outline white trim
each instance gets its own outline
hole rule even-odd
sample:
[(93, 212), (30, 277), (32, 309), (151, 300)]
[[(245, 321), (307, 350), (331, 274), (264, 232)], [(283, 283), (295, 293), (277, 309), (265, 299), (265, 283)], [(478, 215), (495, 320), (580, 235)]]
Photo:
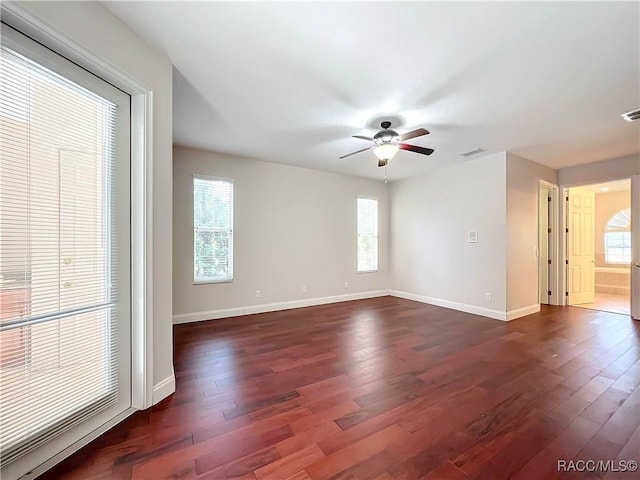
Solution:
[(132, 264), (132, 345), (136, 347), (132, 349), (132, 406), (139, 409), (144, 409), (152, 406), (153, 390), (153, 208), (153, 91), (145, 94), (132, 95), (131, 100), (132, 131), (131, 140), (131, 180), (132, 190), (131, 194)]
[(30, 480), (34, 479), (76, 452), (137, 411), (133, 408), (129, 408), (99, 427), (95, 429), (79, 440), (36, 467), (24, 475), (20, 477), (20, 480)]
[(176, 391), (175, 376), (172, 372), (172, 374), (154, 386), (153, 391), (153, 406)]
[(416, 301), (455, 310), (487, 317), (498, 320), (507, 321), (507, 313), (500, 311), (463, 303), (415, 294), (401, 291), (391, 290), (389, 295), (397, 297)]
[(116, 87), (132, 95), (149, 92), (149, 89), (117, 67), (73, 40), (69, 37), (31, 13), (17, 2), (2, 2), (1, 13), (2, 21), (49, 48), (92, 73), (99, 76)]
[(521, 308), (513, 310), (506, 312), (506, 316), (505, 321), (509, 321), (532, 314), (537, 313), (541, 310), (540, 304), (534, 304), (526, 307)]
[(253, 314), (271, 312), (304, 307), (348, 301), (380, 297), (390, 295), (389, 290), (379, 290), (332, 296), (320, 297), (298, 300), (248, 306), (199, 312), (178, 314), (173, 316), (173, 324), (180, 324)]
[(631, 228), (632, 232), (632, 247), (631, 278), (631, 296), (630, 300), (631, 308), (631, 319), (640, 320), (640, 223), (634, 220), (639, 218), (638, 212), (640, 211), (640, 175), (633, 175), (631, 178), (631, 206), (633, 215)]
[(202, 180), (211, 181), (225, 182), (233, 184), (235, 183), (235, 180), (231, 178), (226, 177), (222, 177), (204, 174), (193, 173), (192, 176), (193, 179), (198, 179)]

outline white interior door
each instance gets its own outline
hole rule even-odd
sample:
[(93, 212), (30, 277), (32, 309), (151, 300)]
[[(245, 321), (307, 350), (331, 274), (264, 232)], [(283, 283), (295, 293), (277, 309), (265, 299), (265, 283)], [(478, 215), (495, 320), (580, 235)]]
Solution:
[(549, 273), (550, 269), (549, 261), (550, 257), (549, 240), (551, 235), (549, 231), (550, 226), (549, 219), (550, 189), (545, 186), (541, 186), (539, 190), (539, 259), (539, 304), (550, 304), (550, 277)]
[(631, 211), (632, 247), (632, 260), (631, 291), (631, 310), (632, 318), (640, 320), (640, 175), (636, 175), (632, 177), (631, 194), (632, 194)]
[(568, 301), (569, 305), (595, 302), (595, 192), (582, 188), (570, 188), (569, 192), (568, 209), (568, 288), (569, 296)]

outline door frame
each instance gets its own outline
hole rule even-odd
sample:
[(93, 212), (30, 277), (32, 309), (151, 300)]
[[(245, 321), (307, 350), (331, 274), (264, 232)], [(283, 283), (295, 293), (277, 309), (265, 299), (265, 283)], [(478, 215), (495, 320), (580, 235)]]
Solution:
[(640, 175), (633, 175), (631, 178), (631, 206), (632, 218), (631, 225), (632, 245), (631, 268), (631, 296), (630, 300), (631, 304), (631, 318), (640, 321), (640, 222), (634, 222), (634, 218), (637, 219), (640, 217)]
[[(549, 254), (551, 261), (551, 266), (549, 269), (549, 288), (552, 292), (548, 300), (550, 305), (563, 305), (564, 298), (561, 278), (558, 274), (558, 267), (561, 261), (560, 248), (560, 243), (558, 240), (558, 233), (560, 228), (558, 202), (560, 189), (558, 185), (543, 180), (539, 180), (538, 191), (538, 216), (536, 220), (539, 240), (540, 236), (540, 213), (539, 209), (540, 201), (540, 192), (542, 188), (548, 189), (550, 194), (550, 211), (549, 226), (552, 231), (550, 239)], [(540, 279), (538, 278), (538, 302), (541, 294), (539, 289)], [(540, 263), (540, 246), (538, 242), (538, 260)], [(538, 276), (540, 270), (538, 267)]]
[[(566, 229), (568, 228), (567, 215), (568, 215), (566, 198), (568, 189), (621, 180), (630, 180), (631, 184), (631, 201), (632, 219), (635, 212), (640, 212), (640, 179), (633, 181), (639, 175), (626, 175), (626, 176), (607, 178), (596, 178), (586, 182), (565, 184), (560, 185), (563, 196), (563, 201), (559, 203), (559, 213), (560, 225), (558, 242), (560, 246), (560, 261), (557, 265), (557, 273), (563, 294), (558, 305), (568, 305), (568, 299), (566, 294), (568, 286), (568, 275), (566, 266), (567, 258), (568, 235)], [(634, 288), (633, 283), (632, 284), (630, 299), (631, 305), (640, 304), (640, 288)], [(640, 261), (640, 246), (634, 242), (632, 246), (632, 269), (634, 261)], [(631, 230), (632, 238), (640, 237), (640, 223), (632, 221)], [(634, 277), (632, 272), (632, 283)]]

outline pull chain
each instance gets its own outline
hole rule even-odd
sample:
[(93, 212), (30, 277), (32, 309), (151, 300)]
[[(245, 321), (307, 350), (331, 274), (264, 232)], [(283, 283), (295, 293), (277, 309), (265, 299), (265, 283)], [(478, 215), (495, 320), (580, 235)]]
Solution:
[(387, 181), (387, 168), (385, 164), (384, 169), (384, 182), (385, 184), (389, 183)]

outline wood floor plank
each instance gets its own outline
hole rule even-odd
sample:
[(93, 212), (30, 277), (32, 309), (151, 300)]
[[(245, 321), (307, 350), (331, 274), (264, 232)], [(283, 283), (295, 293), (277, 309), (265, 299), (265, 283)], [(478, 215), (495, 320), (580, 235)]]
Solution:
[(44, 480), (132, 479), (359, 480), (477, 479), (490, 480), (531, 480), (597, 478), (624, 479), (637, 477), (600, 473), (590, 476), (557, 472), (557, 460), (597, 459), (638, 460), (640, 444), (640, 324), (624, 316), (568, 307), (543, 307), (539, 313), (506, 323), (465, 313), (392, 297), (363, 300), (174, 326), (176, 393), (153, 407), (133, 415), (40, 477)]
[(317, 480), (329, 479), (352, 466), (369, 459), (393, 444), (404, 441), (408, 438), (408, 434), (395, 424), (388, 427), (353, 443), (306, 468), (307, 472), (312, 479)]
[(315, 443), (309, 445), (275, 461), (255, 470), (254, 474), (258, 480), (266, 480), (278, 478), (286, 478), (314, 463), (327, 457)]

